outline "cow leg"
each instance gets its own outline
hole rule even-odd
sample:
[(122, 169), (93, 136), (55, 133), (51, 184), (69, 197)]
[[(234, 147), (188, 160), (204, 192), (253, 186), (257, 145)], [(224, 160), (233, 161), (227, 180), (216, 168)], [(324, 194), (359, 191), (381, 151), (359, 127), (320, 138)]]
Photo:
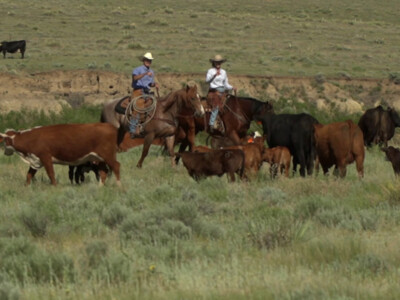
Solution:
[(172, 136), (166, 137), (165, 140), (166, 145), (170, 156), (172, 168), (176, 166), (175, 162), (174, 145), (175, 137), (173, 134)]
[(297, 149), (296, 151), (298, 155), (297, 161), (300, 165), (300, 175), (303, 177), (305, 177), (306, 173), (306, 164), (305, 157), (303, 149)]
[(230, 182), (235, 182), (235, 172), (229, 172), (228, 176), (229, 175), (228, 179), (230, 176)]
[[(115, 174), (116, 179), (116, 183), (118, 187), (120, 187), (122, 186), (120, 180), (120, 163), (115, 159), (117, 158), (113, 158), (113, 160), (105, 160), (105, 164), (103, 163), (99, 163), (99, 172), (102, 168), (103, 170), (103, 174), (106, 169), (105, 174), (109, 173), (108, 172), (108, 170), (106, 164), (110, 167), (111, 171)], [(100, 173), (100, 178), (101, 176), (101, 171)], [(105, 180), (106, 179), (103, 180), (103, 184)]]
[(76, 168), (75, 173), (74, 175), (76, 184), (80, 184), (80, 182), (84, 182), (83, 165), (78, 165)]
[(363, 163), (364, 160), (362, 156), (356, 156), (356, 160), (355, 158), (356, 163), (356, 167), (358, 174), (359, 178), (363, 178), (364, 174)]
[(30, 167), (27, 174), (27, 178), (25, 186), (26, 184), (27, 186), (30, 185), (31, 181), (35, 175), (37, 171), (37, 170)]
[(150, 146), (155, 137), (154, 133), (150, 133), (145, 136), (144, 141), (142, 152), (142, 154), (137, 164), (137, 168), (142, 168), (142, 165), (145, 158), (148, 154)]
[(72, 166), (69, 166), (69, 170), (68, 174), (71, 184), (73, 184), (74, 172), (74, 168), (76, 167)]
[(105, 162), (99, 162), (98, 167), (100, 180), (99, 181), (99, 185), (102, 186), (105, 184), (105, 179), (106, 181), (108, 171), (107, 166)]
[(47, 174), (50, 179), (52, 185), (56, 186), (57, 184), (56, 180), (55, 179), (55, 174), (53, 164), (51, 160), (51, 158), (40, 158), (47, 173)]

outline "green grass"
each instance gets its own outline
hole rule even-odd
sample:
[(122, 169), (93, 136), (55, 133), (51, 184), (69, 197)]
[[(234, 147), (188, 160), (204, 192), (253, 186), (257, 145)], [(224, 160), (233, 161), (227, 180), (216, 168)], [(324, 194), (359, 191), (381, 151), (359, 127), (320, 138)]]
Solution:
[(117, 188), (114, 177), (109, 178), (105, 188), (99, 188), (93, 174), (88, 175), (84, 185), (70, 186), (66, 167), (56, 166), (57, 187), (51, 187), (44, 169), (38, 172), (36, 181), (29, 187), (23, 187), (27, 166), (15, 156), (0, 156), (0, 197), (1, 201), (0, 252), (2, 287), (9, 296), (16, 292), (22, 299), (168, 299), (172, 298), (227, 299), (336, 299), (340, 298), (397, 299), (400, 293), (398, 288), (400, 256), (397, 251), (400, 243), (396, 233), (399, 229), (399, 187), (389, 164), (384, 160), (381, 152), (374, 148), (367, 152), (364, 179), (358, 180), (354, 164), (349, 166), (347, 177), (342, 180), (324, 176), (270, 180), (267, 166), (263, 166), (257, 178), (252, 182), (228, 183), (226, 177), (210, 178), (197, 183), (190, 178), (181, 164), (172, 170), (167, 158), (160, 156), (160, 150), (154, 145), (141, 170), (134, 167), (141, 153), (141, 147), (117, 155), (121, 165), (123, 190)]
[(387, 0), (384, 5), (372, 0), (347, 2), (342, 0), (330, 2), (320, 0), (292, 1), (223, 1), (217, 4), (213, 1), (190, 2), (184, 1), (129, 1), (82, 1), (54, 2), (21, 0), (17, 2), (4, 2), (0, 4), (3, 15), (1, 21), (3, 40), (27, 39), (26, 60), (19, 60), (20, 54), (10, 55), (0, 66), (0, 71), (17, 72), (34, 72), (58, 69), (104, 69), (128, 73), (139, 63), (137, 57), (150, 50), (155, 58), (153, 67), (159, 72), (175, 72), (204, 73), (209, 67), (208, 59), (219, 53), (229, 59), (225, 66), (231, 74), (313, 76), (320, 73), (326, 76), (339, 76), (387, 78), (399, 71), (399, 61), (400, 39), (397, 33), (400, 26), (400, 18), (396, 8), (397, 0)]
[[(270, 179), (268, 166), (263, 166), (257, 177), (251, 182), (228, 183), (226, 177), (206, 179), (198, 183), (191, 179), (181, 164), (172, 170), (168, 158), (162, 156), (160, 147), (153, 146), (142, 170), (134, 167), (141, 154), (141, 146), (117, 155), (121, 165), (122, 190), (117, 187), (113, 175), (108, 179), (105, 187), (99, 188), (93, 174), (86, 175), (85, 185), (70, 185), (66, 166), (55, 165), (58, 187), (52, 187), (44, 170), (39, 170), (31, 187), (23, 187), (28, 166), (16, 156), (0, 156), (0, 202), (2, 207), (0, 229), (0, 292), (10, 299), (229, 299), (396, 299), (400, 296), (398, 285), (400, 257), (398, 253), (400, 241), (396, 233), (400, 228), (399, 187), (391, 167), (377, 147), (366, 152), (365, 179), (359, 180), (354, 165), (349, 165), (346, 179), (318, 175), (308, 178)], [(98, 108), (82, 107), (78, 109), (65, 108), (60, 115), (42, 115), (38, 112), (27, 112), (26, 123), (14, 123), (22, 118), (16, 112), (14, 118), (2, 119), (0, 127), (33, 127), (36, 118), (45, 123), (61, 123), (75, 114), (88, 121), (97, 118)], [(204, 137), (200, 135), (197, 143), (204, 143)], [(318, 113), (317, 118), (323, 118), (323, 113)]]
[[(70, 185), (66, 166), (55, 166), (58, 187), (52, 187), (44, 170), (39, 170), (31, 187), (23, 187), (28, 167), (16, 156), (0, 156), (0, 299), (9, 299), (320, 299), (399, 299), (400, 195), (399, 183), (380, 149), (372, 148), (366, 154), (364, 179), (359, 181), (354, 165), (350, 165), (345, 180), (325, 176), (271, 180), (266, 165), (252, 182), (228, 183), (226, 177), (206, 179), (196, 184), (180, 164), (173, 170), (159, 148), (153, 145), (142, 170), (135, 167), (141, 153), (141, 147), (120, 154), (122, 189), (117, 189), (113, 175), (101, 189), (92, 174), (87, 175), (85, 185)], [(0, 2), (2, 40), (27, 39), (26, 59), (21, 60), (18, 53), (1, 60), (0, 71), (19, 74), (59, 69), (103, 69), (127, 73), (139, 63), (138, 56), (150, 50), (156, 58), (153, 66), (157, 72), (204, 73), (209, 66), (208, 59), (218, 53), (228, 58), (226, 69), (233, 74), (314, 76), (316, 88), (329, 76), (370, 77), (398, 79), (400, 42), (398, 33), (400, 22), (395, 0), (380, 3), (371, 0), (350, 2), (313, 0), (299, 1), (142, 1), (29, 1)], [(0, 133), (7, 128), (24, 129), (32, 126), (65, 123), (95, 122), (99, 119), (100, 107), (81, 106), (82, 94), (69, 97), (74, 108), (65, 107), (60, 114), (37, 111), (13, 112), (0, 116)], [(320, 112), (310, 103), (296, 101), (296, 93), (287, 87), (274, 105), (277, 113), (308, 112), (323, 123), (349, 119), (358, 120), (359, 115), (338, 115), (336, 109)], [(254, 85), (268, 87), (266, 79), (255, 79)], [(354, 86), (348, 86), (349, 91), (356, 96), (361, 92)], [(204, 144), (205, 136), (200, 133), (196, 142)], [(396, 136), (392, 144), (399, 145), (400, 141)], [(260, 130), (255, 123), (250, 130)]]

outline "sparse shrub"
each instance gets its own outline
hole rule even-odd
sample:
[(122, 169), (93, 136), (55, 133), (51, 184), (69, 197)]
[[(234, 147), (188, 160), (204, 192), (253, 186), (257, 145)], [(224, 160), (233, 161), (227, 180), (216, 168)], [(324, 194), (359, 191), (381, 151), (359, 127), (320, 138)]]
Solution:
[(88, 69), (96, 69), (97, 67), (97, 66), (96, 62), (90, 62), (92, 63), (88, 63), (87, 66)]
[(284, 203), (287, 199), (287, 195), (285, 192), (278, 188), (267, 186), (266, 186), (257, 190), (257, 199), (261, 201), (267, 201), (270, 203), (275, 205)]
[(47, 227), (49, 223), (49, 218), (43, 212), (39, 211), (36, 209), (25, 209), (21, 214), (21, 218), (22, 222), (28, 230), (32, 235), (34, 237), (42, 237), (46, 235), (47, 231)]
[(360, 222), (363, 230), (369, 230), (373, 231), (377, 230), (378, 226), (378, 222), (379, 218), (376, 212), (374, 211), (366, 210), (364, 210), (360, 212)]
[(26, 238), (0, 239), (0, 268), (10, 279), (18, 281), (22, 283), (29, 281), (37, 283), (45, 283), (56, 282), (73, 281), (75, 275), (73, 261), (68, 257), (62, 253), (49, 253), (39, 250), (35, 245), (30, 243)]
[(318, 221), (323, 225), (327, 227), (335, 227), (343, 221), (346, 221), (352, 218), (351, 214), (345, 209), (341, 208), (337, 208), (333, 209), (324, 209), (316, 213), (315, 218)]
[(370, 254), (361, 254), (355, 257), (353, 261), (353, 265), (354, 265), (356, 271), (360, 272), (363, 276), (375, 276), (377, 275), (388, 271), (388, 265), (385, 260), (384, 260), (377, 256), (373, 254), (369, 253)]
[(0, 284), (0, 299), (3, 300), (17, 300), (21, 299), (21, 295), (19, 289), (15, 286), (10, 283), (4, 282)]
[(81, 107), (83, 104), (85, 100), (85, 97), (83, 93), (70, 93), (66, 99), (67, 103), (71, 105), (71, 107), (75, 109)]
[(139, 43), (130, 43), (132, 44), (128, 44), (127, 48), (133, 50), (137, 49), (135, 50), (137, 50), (145, 48)]
[(396, 84), (400, 84), (400, 72), (392, 72), (394, 73), (390, 73), (389, 76), (389, 80)]
[(164, 230), (171, 236), (180, 239), (190, 239), (192, 234), (192, 231), (190, 227), (186, 226), (183, 222), (176, 220), (169, 220), (171, 219), (164, 221), (163, 226)]
[(252, 222), (249, 225), (249, 232), (248, 236), (254, 245), (260, 248), (271, 249), (278, 247), (283, 247), (291, 245), (294, 241), (298, 241), (304, 239), (305, 235), (309, 228), (309, 223), (304, 223), (295, 221), (290, 217), (282, 217), (278, 219), (271, 219), (263, 221), (260, 221), (256, 223)]
[(101, 241), (94, 241), (96, 242), (92, 242), (86, 246), (85, 252), (87, 257), (88, 266), (92, 268), (98, 266), (105, 258), (108, 252), (108, 246), (105, 242)]
[(117, 203), (115, 204), (114, 204), (103, 214), (102, 219), (103, 223), (108, 226), (108, 227), (113, 228), (122, 223), (122, 222), (126, 217), (128, 213), (126, 207)]

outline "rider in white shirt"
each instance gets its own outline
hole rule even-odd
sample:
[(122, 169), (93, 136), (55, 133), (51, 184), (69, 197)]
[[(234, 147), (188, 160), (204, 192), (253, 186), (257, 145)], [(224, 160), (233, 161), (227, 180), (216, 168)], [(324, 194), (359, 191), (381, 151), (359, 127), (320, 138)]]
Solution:
[(209, 122), (210, 130), (214, 129), (214, 124), (219, 111), (223, 107), (225, 98), (225, 92), (231, 90), (235, 90), (237, 89), (229, 84), (227, 74), (225, 70), (221, 68), (222, 63), (226, 61), (221, 55), (217, 55), (212, 59), (210, 59), (212, 66), (207, 72), (206, 77), (206, 81), (209, 85), (209, 89), (207, 97), (212, 107), (212, 110)]

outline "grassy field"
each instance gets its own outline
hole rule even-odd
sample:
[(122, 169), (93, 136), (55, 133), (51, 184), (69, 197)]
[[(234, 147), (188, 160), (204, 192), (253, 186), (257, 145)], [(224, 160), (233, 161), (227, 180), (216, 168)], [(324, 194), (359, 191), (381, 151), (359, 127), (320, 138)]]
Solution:
[(115, 178), (111, 177), (104, 188), (99, 188), (93, 174), (86, 176), (86, 183), (80, 186), (72, 186), (69, 182), (66, 167), (56, 166), (57, 187), (51, 187), (44, 169), (38, 172), (36, 181), (29, 187), (22, 187), (28, 167), (16, 157), (0, 156), (0, 197), (1, 201), (0, 246), (0, 293), (4, 299), (313, 299), (398, 299), (400, 295), (399, 281), (400, 213), (400, 189), (389, 164), (377, 148), (367, 151), (365, 165), (365, 179), (358, 180), (354, 165), (348, 166), (348, 176), (342, 180), (324, 176), (270, 180), (267, 165), (263, 167), (256, 179), (250, 182), (227, 183), (226, 177), (207, 179), (199, 183), (193, 182), (181, 164), (172, 170), (168, 159), (160, 155), (160, 149), (154, 146), (142, 169), (134, 168), (141, 152), (140, 147), (118, 155), (122, 168), (122, 190), (116, 187)]
[[(109, 300), (114, 299), (285, 299), (289, 300), (316, 299), (400, 299), (400, 184), (379, 148), (367, 149), (365, 163), (365, 178), (359, 181), (354, 165), (349, 165), (346, 179), (322, 176), (271, 180), (266, 164), (253, 181), (228, 184), (226, 177), (206, 179), (196, 184), (180, 164), (173, 170), (159, 148), (153, 146), (141, 170), (135, 167), (141, 153), (141, 147), (117, 155), (121, 165), (122, 189), (117, 188), (114, 177), (109, 178), (105, 187), (99, 188), (93, 174), (87, 175), (85, 183), (79, 186), (69, 184), (67, 167), (55, 166), (58, 187), (50, 186), (45, 170), (39, 170), (31, 187), (23, 187), (28, 166), (16, 156), (0, 156), (0, 299), (26, 300), (59, 299)], [(138, 63), (137, 57), (150, 50), (155, 57), (154, 70), (161, 72), (204, 72), (209, 66), (208, 59), (218, 53), (229, 58), (226, 67), (230, 73), (256, 75), (341, 76), (385, 78), (399, 72), (400, 22), (397, 1), (328, 1), (316, 0), (294, 1), (138, 1), (22, 1), (0, 1), (2, 40), (28, 40), (26, 59), (21, 60), (17, 53), (0, 60), (0, 71), (20, 74), (57, 69), (103, 69), (129, 73)], [(81, 107), (76, 109), (66, 108), (59, 114), (45, 114), (37, 111), (15, 112), (0, 116), (0, 133), (7, 128), (20, 129), (57, 123), (94, 122), (98, 120), (99, 107)], [(276, 112), (308, 112), (324, 123), (350, 118), (357, 121), (359, 116), (318, 111), (313, 105), (282, 98), (275, 108)], [(206, 136), (200, 134), (196, 143), (203, 144)], [(397, 135), (391, 144), (400, 145)]]
[(231, 74), (313, 76), (319, 74), (330, 76), (372, 77), (385, 78), (400, 71), (400, 38), (398, 34), (400, 27), (400, 17), (397, 0), (388, 0), (381, 3), (373, 0), (337, 1), (310, 0), (302, 1), (259, 0), (241, 1), (170, 1), (121, 1), (32, 1), (0, 1), (2, 16), (0, 23), (2, 29), (1, 40), (27, 39), (26, 60), (19, 60), (20, 54), (8, 55), (12, 58), (1, 62), (0, 71), (17, 72), (34, 72), (56, 69), (103, 69), (129, 73), (138, 63), (137, 57), (148, 51), (152, 52), (155, 58), (154, 67), (157, 72), (205, 72), (209, 66), (208, 59), (219, 53), (229, 59), (225, 66)]

